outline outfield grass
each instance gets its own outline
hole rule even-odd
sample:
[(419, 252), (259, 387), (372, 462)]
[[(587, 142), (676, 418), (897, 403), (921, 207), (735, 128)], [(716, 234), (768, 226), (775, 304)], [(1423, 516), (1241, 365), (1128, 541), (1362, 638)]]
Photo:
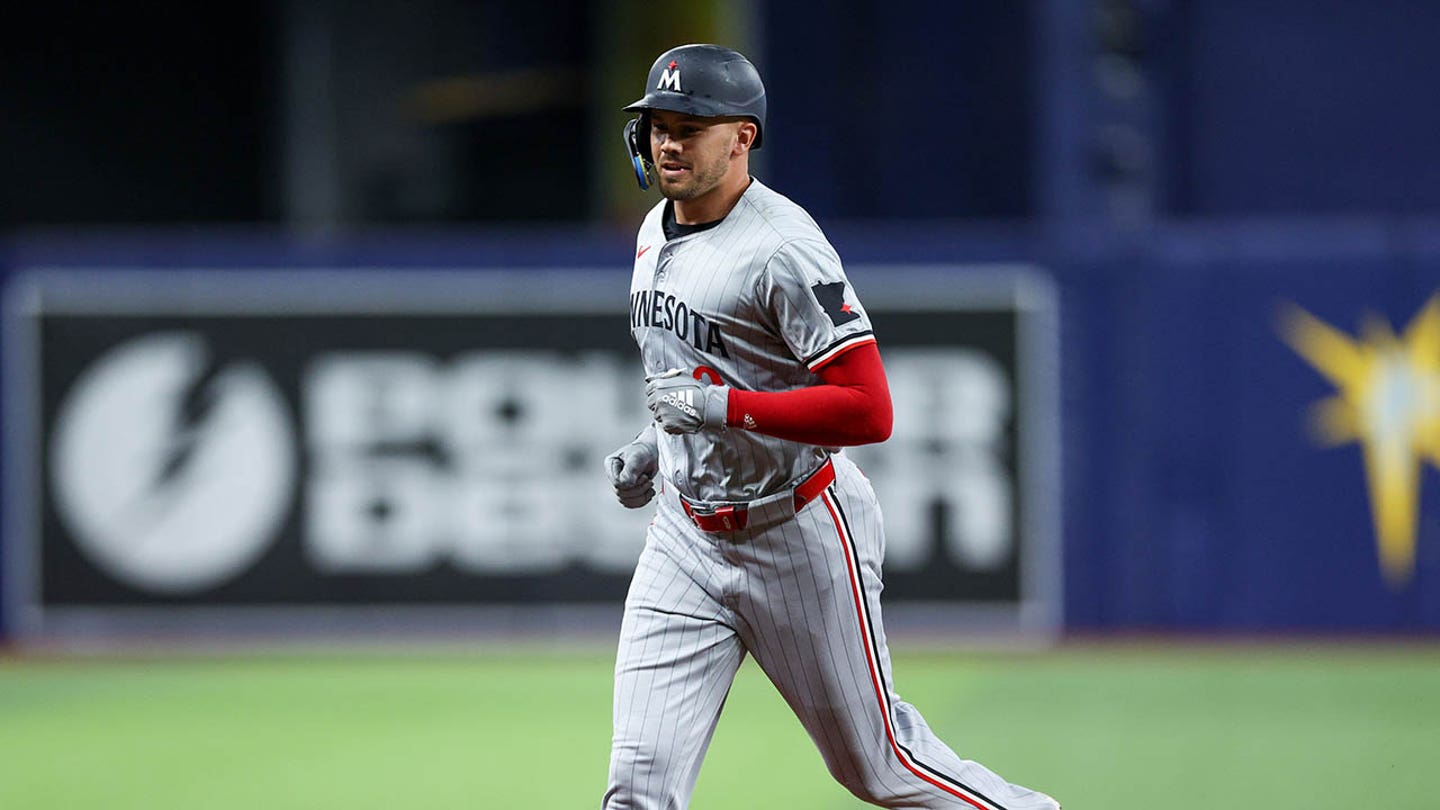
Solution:
[[(609, 730), (610, 659), (604, 654), (439, 653), (0, 658), (0, 808), (19, 810), (302, 808), (594, 808), (604, 787)], [(896, 654), (897, 686), (954, 748), (1015, 780), (1055, 794), (1069, 810), (1206, 810), (1237, 807), (1319, 809), (1368, 807), (1420, 810), (1440, 804), (1440, 649), (1321, 647), (1158, 647), (1115, 649), (1078, 648), (1040, 654)], [(861, 806), (830, 781), (810, 743), (758, 670), (747, 663), (729, 702), (695, 793), (695, 810), (829, 810)]]

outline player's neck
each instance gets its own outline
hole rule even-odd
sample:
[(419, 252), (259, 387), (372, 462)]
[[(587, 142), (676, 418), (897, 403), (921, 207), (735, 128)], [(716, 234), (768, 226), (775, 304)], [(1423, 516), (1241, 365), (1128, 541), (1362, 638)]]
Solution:
[(738, 171), (733, 171), (715, 188), (699, 197), (689, 200), (676, 200), (674, 204), (674, 212), (677, 223), (683, 225), (703, 224), (723, 219), (735, 206), (748, 188), (752, 180), (748, 173), (748, 168), (743, 167)]

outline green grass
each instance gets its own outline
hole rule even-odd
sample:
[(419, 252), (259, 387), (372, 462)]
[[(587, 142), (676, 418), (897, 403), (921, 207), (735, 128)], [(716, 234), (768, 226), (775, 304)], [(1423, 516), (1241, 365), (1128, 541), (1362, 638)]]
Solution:
[[(609, 732), (610, 660), (607, 655), (421, 652), (0, 659), (0, 808), (136, 810), (262, 808), (596, 808), (604, 788)], [(1040, 654), (896, 654), (898, 688), (955, 749), (1015, 781), (1053, 793), (1071, 810), (1212, 810), (1217, 807), (1302, 808), (1434, 808), (1440, 785), (1440, 650), (1368, 647), (1158, 647), (1115, 649), (1074, 648)], [(695, 810), (830, 810), (860, 806), (829, 778), (805, 735), (757, 669), (747, 663), (729, 702), (695, 793)]]

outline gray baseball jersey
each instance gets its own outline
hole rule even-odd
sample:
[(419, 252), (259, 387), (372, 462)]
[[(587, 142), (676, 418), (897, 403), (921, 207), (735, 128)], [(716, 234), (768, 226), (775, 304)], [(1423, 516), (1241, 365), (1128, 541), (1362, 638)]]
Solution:
[[(678, 367), (743, 390), (782, 391), (817, 384), (813, 370), (857, 343), (874, 340), (868, 317), (848, 286), (839, 257), (809, 215), (797, 205), (754, 180), (737, 205), (717, 227), (667, 241), (662, 228), (663, 203), (652, 210), (639, 231), (630, 298), (631, 326), (647, 375)], [(681, 492), (703, 500), (740, 501), (771, 493), (815, 469), (831, 451), (736, 429), (717, 434), (661, 435), (661, 466), (670, 473), (666, 480)]]
[[(610, 779), (603, 806), (608, 810), (686, 807), (726, 695), (745, 654), (752, 654), (808, 731), (837, 781), (866, 802), (889, 807), (965, 807), (983, 810), (1057, 810), (1051, 797), (1011, 784), (978, 763), (960, 758), (930, 731), (923, 718), (895, 693), (879, 603), (884, 542), (880, 511), (869, 482), (838, 448), (811, 446), (734, 428), (673, 436), (657, 430), (662, 492), (627, 598), (617, 657)], [(808, 213), (786, 198), (754, 181), (718, 226), (667, 240), (661, 223), (666, 202), (651, 210), (639, 232), (631, 291), (631, 328), (648, 375), (674, 368), (743, 390), (782, 391), (818, 384), (817, 368), (848, 350), (874, 339), (871, 326), (835, 252)], [(746, 520), (721, 530), (701, 516), (737, 502), (750, 502)]]

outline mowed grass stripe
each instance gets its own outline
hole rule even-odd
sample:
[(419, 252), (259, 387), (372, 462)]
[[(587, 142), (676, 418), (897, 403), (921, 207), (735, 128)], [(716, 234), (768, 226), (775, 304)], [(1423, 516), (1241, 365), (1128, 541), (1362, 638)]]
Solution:
[[(610, 655), (428, 654), (235, 655), (200, 657), (0, 659), (0, 808), (193, 808), (594, 807), (604, 787), (610, 728)], [(897, 688), (963, 756), (980, 760), (1013, 780), (1054, 793), (1072, 810), (1198, 810), (1223, 804), (1320, 809), (1362, 806), (1429, 807), (1440, 785), (1440, 652), (1427, 647), (1156, 647), (1104, 649), (1082, 647), (1038, 654), (896, 654)], [(696, 810), (828, 810), (861, 806), (830, 780), (811, 743), (761, 673), (747, 663), (734, 689), (695, 794)]]

